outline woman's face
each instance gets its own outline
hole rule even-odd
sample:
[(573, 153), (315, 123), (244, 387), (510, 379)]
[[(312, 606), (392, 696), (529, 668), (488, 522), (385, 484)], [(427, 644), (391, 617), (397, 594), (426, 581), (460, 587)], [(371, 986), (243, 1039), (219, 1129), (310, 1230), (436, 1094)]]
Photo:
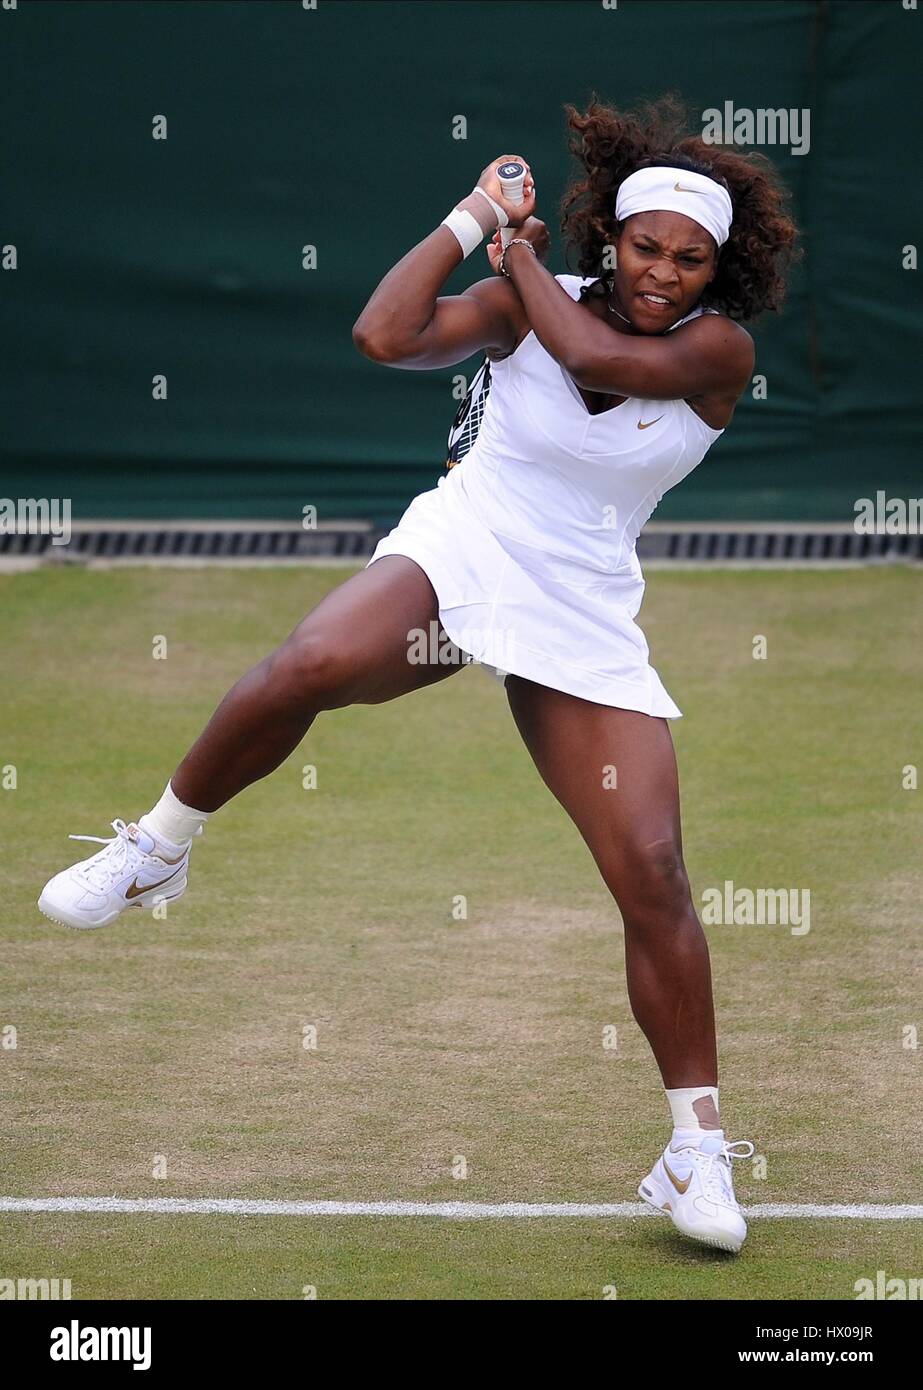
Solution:
[[(713, 238), (701, 225), (685, 215), (668, 211), (647, 211), (627, 218), (617, 241), (617, 267), (613, 270), (615, 302), (639, 333), (661, 333), (684, 317), (694, 306), (717, 271), (716, 245)], [(664, 305), (645, 295), (651, 295), (669, 301)]]

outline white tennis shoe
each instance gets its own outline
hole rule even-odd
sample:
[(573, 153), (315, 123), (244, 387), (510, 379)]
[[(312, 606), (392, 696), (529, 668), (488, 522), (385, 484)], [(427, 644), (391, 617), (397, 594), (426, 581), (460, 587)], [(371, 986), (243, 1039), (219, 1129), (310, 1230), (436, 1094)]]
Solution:
[(109, 925), (128, 907), (155, 907), (158, 902), (178, 898), (186, 888), (190, 845), (178, 857), (168, 858), (163, 848), (150, 834), (135, 823), (127, 824), (118, 818), (111, 823), (117, 835), (108, 840), (100, 837), (72, 835), (68, 838), (98, 842), (106, 846), (103, 850), (57, 874), (46, 884), (38, 901), (39, 908), (50, 919), (72, 928), (93, 929)]
[(678, 1231), (694, 1240), (735, 1253), (739, 1252), (747, 1233), (747, 1226), (734, 1195), (731, 1166), (731, 1160), (750, 1158), (755, 1148), (750, 1141), (727, 1142), (722, 1131), (709, 1133), (695, 1145), (691, 1142), (675, 1150), (668, 1145), (648, 1176), (641, 1182), (637, 1192), (647, 1204), (669, 1214)]

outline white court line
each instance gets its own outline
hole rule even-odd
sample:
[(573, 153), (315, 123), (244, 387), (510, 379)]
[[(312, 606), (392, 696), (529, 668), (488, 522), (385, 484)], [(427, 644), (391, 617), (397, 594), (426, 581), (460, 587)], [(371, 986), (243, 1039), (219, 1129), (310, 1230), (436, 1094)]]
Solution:
[[(41, 1213), (159, 1214), (176, 1215), (223, 1214), (242, 1216), (326, 1216), (435, 1217), (474, 1220), (497, 1218), (573, 1217), (604, 1218), (660, 1215), (642, 1202), (600, 1203), (483, 1203), (464, 1201), (442, 1202), (389, 1201), (356, 1202), (327, 1200), (305, 1201), (290, 1200), (151, 1198), (132, 1199), (115, 1197), (50, 1197), (40, 1198), (0, 1197), (0, 1212)], [(923, 1220), (923, 1205), (905, 1204), (757, 1204), (741, 1209), (748, 1218), (875, 1220)]]

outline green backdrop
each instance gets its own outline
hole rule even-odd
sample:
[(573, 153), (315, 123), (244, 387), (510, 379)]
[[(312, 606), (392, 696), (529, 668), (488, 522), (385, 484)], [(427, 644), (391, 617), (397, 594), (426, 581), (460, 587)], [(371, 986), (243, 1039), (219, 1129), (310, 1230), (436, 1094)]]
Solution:
[[(296, 518), (312, 503), (323, 520), (353, 516), (387, 522), (440, 474), (457, 373), (470, 375), (478, 361), (425, 374), (365, 362), (351, 344), (351, 326), (377, 282), (468, 190), (491, 157), (517, 149), (533, 164), (548, 221), (570, 175), (562, 103), (585, 103), (592, 90), (620, 106), (676, 89), (697, 113), (711, 106), (810, 110), (810, 152), (765, 147), (791, 186), (807, 249), (784, 312), (756, 324), (757, 370), (768, 378), (767, 400), (743, 399), (731, 427), (694, 475), (663, 500), (659, 518), (851, 519), (857, 496), (919, 494), (918, 378), (921, 342), (918, 272), (903, 268), (901, 249), (921, 236), (921, 14), (896, 0), (875, 3), (693, 2), (482, 0), (336, 0), (236, 3), (21, 3), (0, 10), (0, 89), (5, 142), (0, 215), (3, 369), (0, 375), (0, 495), (71, 496), (76, 517)], [(489, 272), (479, 251), (451, 276), (449, 294)], [(152, 400), (152, 377), (167, 376), (167, 400)], [(302, 246), (317, 246), (317, 269), (302, 269)], [(166, 116), (168, 139), (151, 139), (154, 117)], [(452, 139), (455, 116), (467, 118), (467, 139)], [(550, 268), (567, 270), (555, 239)]]

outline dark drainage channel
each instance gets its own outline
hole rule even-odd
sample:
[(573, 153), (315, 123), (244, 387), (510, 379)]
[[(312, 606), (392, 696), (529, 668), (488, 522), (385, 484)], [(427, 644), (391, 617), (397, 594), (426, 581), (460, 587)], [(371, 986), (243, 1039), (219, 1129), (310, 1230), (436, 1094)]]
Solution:
[[(386, 529), (363, 524), (327, 524), (312, 531), (298, 527), (237, 524), (151, 524), (104, 522), (75, 524), (68, 544), (55, 544), (49, 534), (0, 534), (0, 560), (32, 560), (36, 563), (107, 561), (117, 563), (197, 562), (242, 563), (353, 560), (358, 564), (369, 557)], [(637, 547), (640, 560), (662, 563), (737, 565), (757, 564), (923, 562), (923, 534), (888, 535), (857, 534), (849, 525), (712, 525), (652, 523), (642, 534)]]
[(674, 528), (660, 525), (649, 527), (641, 536), (637, 547), (640, 560), (707, 564), (824, 563), (902, 562), (915, 563), (923, 562), (923, 534), (890, 535), (859, 535), (849, 526), (748, 527), (711, 529), (707, 526)]
[(358, 562), (369, 557), (384, 531), (362, 526), (328, 527), (314, 531), (297, 528), (260, 528), (243, 525), (204, 528), (193, 525), (160, 527), (153, 523), (149, 528), (101, 523), (97, 526), (74, 526), (68, 544), (55, 544), (51, 535), (0, 535), (0, 559), (35, 557), (47, 562), (86, 562), (94, 560), (137, 562), (179, 561), (187, 559), (214, 563), (290, 560), (354, 559)]

